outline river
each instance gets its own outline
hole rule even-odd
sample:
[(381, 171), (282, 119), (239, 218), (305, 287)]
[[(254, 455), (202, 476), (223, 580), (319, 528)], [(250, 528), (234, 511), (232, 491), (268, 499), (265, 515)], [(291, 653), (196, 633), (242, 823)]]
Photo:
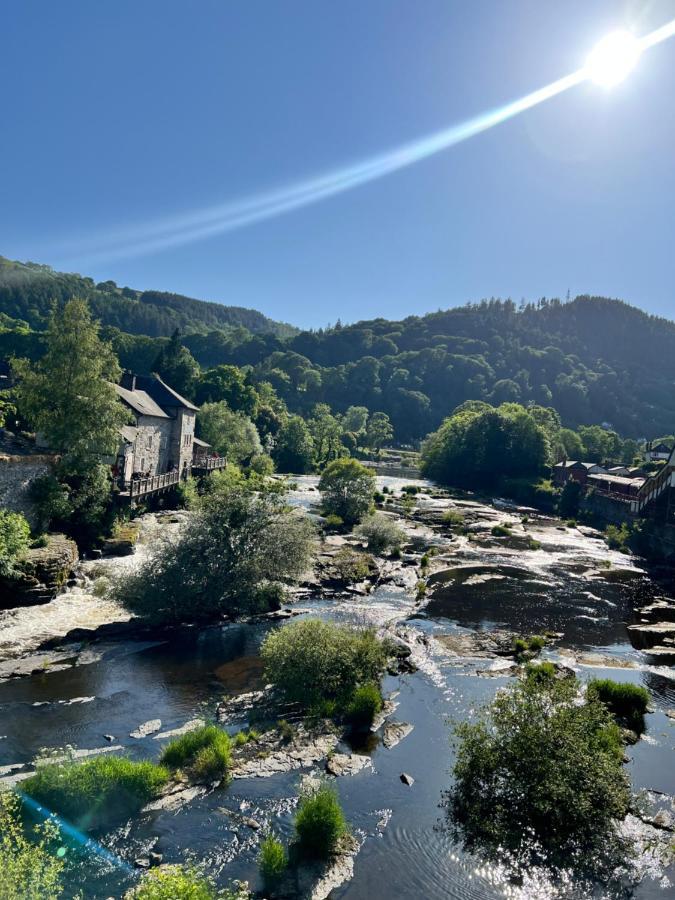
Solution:
[[(415, 544), (435, 547), (428, 597), (420, 604), (408, 586), (385, 585), (366, 596), (332, 599), (314, 593), (297, 599), (305, 614), (375, 625), (400, 622), (429, 640), (420, 649), (418, 672), (384, 679), (384, 691), (395, 696), (395, 719), (415, 726), (410, 734), (390, 750), (376, 740), (368, 750), (372, 763), (358, 774), (335, 779), (346, 815), (362, 844), (352, 878), (330, 895), (351, 900), (521, 898), (625, 896), (599, 885), (554, 885), (537, 872), (521, 885), (511, 884), (505, 872), (464, 852), (445, 828), (442, 798), (450, 783), (452, 722), (470, 719), (509, 679), (494, 675), (495, 660), (452, 654), (439, 638), (504, 627), (522, 633), (559, 632), (564, 636), (543, 654), (572, 666), (584, 678), (599, 675), (646, 685), (653, 701), (645, 736), (627, 751), (633, 788), (662, 792), (670, 804), (675, 793), (675, 721), (664, 713), (675, 706), (675, 669), (630, 644), (626, 627), (637, 600), (663, 596), (663, 588), (648, 578), (635, 558), (611, 551), (592, 529), (563, 526), (559, 521), (509, 508), (500, 508), (468, 498), (438, 499), (428, 483), (380, 476), (377, 484), (395, 493), (411, 482), (421, 490), (413, 502), (425, 513), (453, 507), (467, 515), (468, 535), (444, 535), (411, 518), (405, 523)], [(166, 641), (111, 639), (86, 646), (79, 642), (50, 655), (37, 650), (45, 639), (127, 618), (106, 596), (107, 587), (124, 570), (141, 564), (161, 535), (179, 528), (183, 515), (146, 514), (142, 519), (141, 541), (134, 556), (81, 563), (77, 582), (47, 606), (0, 612), (0, 679), (19, 664), (32, 674), (0, 680), (0, 775), (10, 779), (44, 747), (90, 749), (120, 746), (134, 759), (159, 757), (162, 733), (197, 717), (209, 719), (219, 701), (262, 686), (257, 649), (271, 623), (240, 624), (180, 631)], [(260, 835), (230, 814), (241, 812), (290, 839), (300, 773), (294, 773), (238, 780), (177, 810), (162, 810), (107, 833), (100, 842), (68, 843), (78, 862), (69, 895), (82, 888), (85, 898), (118, 898), (137, 876), (133, 861), (155, 848), (166, 862), (200, 861), (221, 884), (238, 877), (258, 888), (256, 858)], [(675, 872), (661, 870), (646, 853), (640, 861), (645, 878), (626, 895), (642, 899), (675, 897)], [(316, 478), (299, 477), (291, 500), (308, 510), (317, 501)], [(139, 724), (160, 718), (160, 733), (139, 739), (129, 736)], [(490, 535), (493, 524), (511, 524), (514, 538), (503, 540)], [(403, 771), (416, 779), (410, 788), (400, 781)], [(234, 731), (246, 723), (244, 718), (228, 723)]]

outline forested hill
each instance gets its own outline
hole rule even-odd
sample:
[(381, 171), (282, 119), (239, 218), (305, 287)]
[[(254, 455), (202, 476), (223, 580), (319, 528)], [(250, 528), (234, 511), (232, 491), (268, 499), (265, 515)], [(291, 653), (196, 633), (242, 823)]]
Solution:
[(53, 301), (64, 301), (75, 296), (87, 299), (94, 315), (104, 325), (111, 326), (132, 334), (142, 334), (154, 337), (169, 336), (177, 328), (186, 333), (203, 333), (217, 329), (243, 327), (254, 333), (286, 337), (296, 333), (297, 328), (271, 320), (256, 310), (193, 299), (177, 294), (155, 291), (138, 291), (128, 287), (119, 287), (112, 281), (96, 283), (90, 278), (75, 274), (61, 273), (42, 265), (12, 261), (0, 256), (0, 311), (14, 319), (24, 320), (33, 329), (40, 330), (45, 326)]
[[(253, 311), (152, 291), (140, 292), (76, 275), (60, 274), (39, 265), (11, 263), (0, 258), (0, 357), (40, 355), (41, 336), (52, 301), (76, 295), (87, 298), (94, 315), (104, 325), (103, 336), (112, 341), (122, 365), (142, 373), (150, 370), (169, 334), (179, 327), (184, 345), (204, 370), (224, 363), (247, 367), (249, 381), (270, 383), (292, 411), (309, 414), (317, 403), (328, 403), (336, 413), (356, 404), (389, 414), (399, 441), (415, 441), (433, 430), (461, 401), (479, 399), (495, 404), (512, 401), (555, 407), (567, 426), (607, 423), (626, 437), (651, 437), (675, 431), (675, 323), (649, 315), (620, 301), (586, 295), (567, 302), (552, 300), (518, 307), (511, 301), (490, 300), (399, 321), (379, 319), (324, 330), (299, 332)], [(3, 328), (2, 313), (31, 327), (6, 320)]]

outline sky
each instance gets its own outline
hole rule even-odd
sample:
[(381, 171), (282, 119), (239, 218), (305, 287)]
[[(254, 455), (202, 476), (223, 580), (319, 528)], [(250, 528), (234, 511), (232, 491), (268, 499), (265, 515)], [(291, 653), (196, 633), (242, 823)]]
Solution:
[(628, 79), (610, 90), (587, 82), (426, 159), (305, 207), (215, 233), (199, 228), (188, 242), (148, 242), (148, 229), (177, 219), (204, 223), (205, 210), (250, 201), (361, 162), (515, 100), (579, 69), (596, 42), (614, 28), (630, 28), (640, 36), (675, 18), (675, 0), (293, 0), (116, 0), (112, 4), (88, 0), (4, 0), (2, 22), (0, 149), (0, 254), (142, 289), (158, 289), (255, 309), (305, 328), (376, 317), (397, 319), (495, 296), (531, 300), (584, 293), (621, 298), (652, 313), (675, 318), (675, 38), (647, 50)]

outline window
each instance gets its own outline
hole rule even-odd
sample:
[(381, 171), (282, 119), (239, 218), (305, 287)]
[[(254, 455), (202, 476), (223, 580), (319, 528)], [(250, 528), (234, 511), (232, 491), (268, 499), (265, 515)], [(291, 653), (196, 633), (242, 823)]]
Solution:
[(150, 450), (151, 448), (152, 450), (153, 438), (151, 433), (147, 437), (146, 445), (146, 449)]

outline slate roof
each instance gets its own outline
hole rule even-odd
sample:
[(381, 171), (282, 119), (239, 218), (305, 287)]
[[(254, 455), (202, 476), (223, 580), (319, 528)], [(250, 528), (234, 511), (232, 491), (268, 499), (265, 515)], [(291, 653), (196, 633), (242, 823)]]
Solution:
[(125, 425), (119, 429), (120, 434), (127, 443), (133, 444), (135, 441), (138, 434), (138, 430), (135, 426)]
[(200, 447), (206, 448), (210, 448), (212, 445), (196, 437), (193, 437), (193, 444)]
[(153, 374), (152, 376), (144, 376), (140, 375), (136, 376), (136, 382), (137, 388), (151, 396), (162, 408), (171, 407), (181, 407), (193, 411), (198, 411), (198, 407), (193, 404), (169, 386), (157, 375)]
[(155, 401), (145, 390), (136, 389), (132, 391), (115, 384), (114, 387), (119, 397), (138, 414), (162, 418), (170, 418)]

